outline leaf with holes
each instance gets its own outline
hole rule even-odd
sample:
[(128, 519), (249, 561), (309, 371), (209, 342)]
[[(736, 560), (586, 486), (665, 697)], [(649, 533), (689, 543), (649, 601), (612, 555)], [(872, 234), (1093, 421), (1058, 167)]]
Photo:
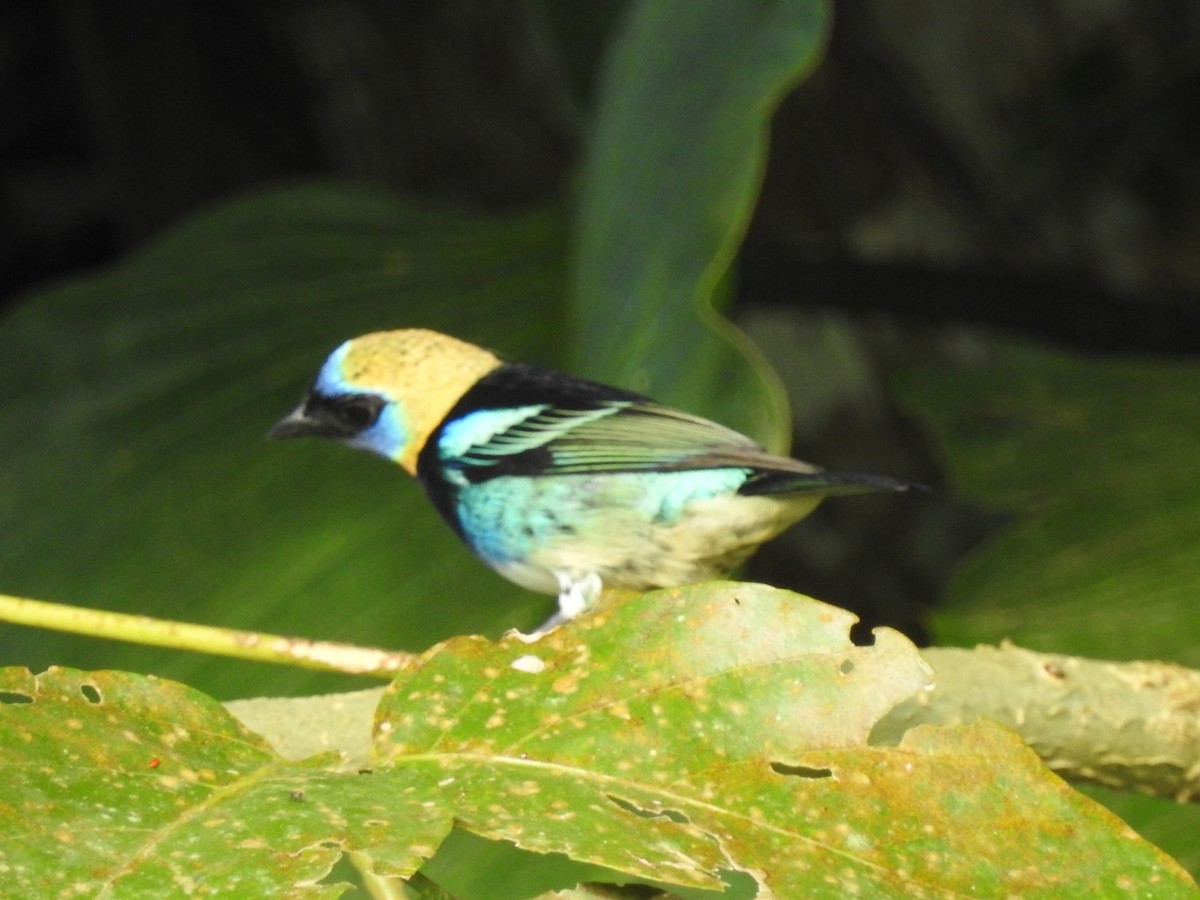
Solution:
[(243, 802), (281, 769), (270, 747), (234, 722), (217, 702), (174, 682), (114, 672), (83, 673), (58, 667), (36, 677), (20, 669), (4, 669), (0, 681), (0, 771), (4, 799), (0, 804), (0, 828), (7, 837), (0, 848), (0, 895), (12, 897), (92, 896), (106, 889), (119, 896), (180, 896), (197, 892), (241, 891), (243, 896), (270, 894), (277, 886), (320, 876), (338, 854), (305, 836), (288, 839), (296, 803), (280, 784), (253, 809)]
[(711, 584), (631, 596), (529, 646), (511, 638), (495, 646), (478, 639), (456, 639), (429, 652), (420, 668), (394, 682), (377, 715), (376, 752), (390, 779), (417, 780), (454, 807), (459, 825), (489, 838), (510, 840), (529, 851), (557, 852), (644, 878), (700, 887), (719, 887), (721, 873), (740, 870), (760, 880), (762, 897), (914, 897), (976, 892), (1030, 896), (1109, 895), (1122, 885), (1164, 896), (1192, 896), (1188, 878), (1172, 861), (1046, 770), (1017, 737), (995, 726), (916, 730), (897, 747), (871, 746), (870, 731), (886, 709), (926, 685), (929, 675), (912, 645), (892, 630), (878, 630), (872, 647), (850, 643), (851, 614), (786, 592), (750, 584)]
[(429, 651), (390, 687), (375, 715), (374, 761), (365, 769), (345, 772), (327, 755), (302, 764), (285, 761), (214, 701), (184, 686), (140, 676), (55, 669), (36, 677), (17, 669), (0, 675), (0, 896), (52, 896), (73, 893), (154, 896), (220, 892), (243, 896), (335, 896), (344, 886), (323, 881), (344, 851), (382, 874), (412, 875), (432, 856), (456, 824), (484, 837), (609, 868), (622, 877), (717, 889), (737, 871), (759, 881), (759, 896), (937, 896), (981, 890), (990, 895), (1091, 896), (1153, 890), (1156, 897), (1193, 896), (1187, 878), (1170, 860), (1044, 769), (1016, 737), (994, 726), (914, 730), (897, 748), (872, 745), (870, 731), (885, 711), (929, 682), (929, 673), (912, 646), (896, 633), (880, 629), (869, 647), (849, 641), (850, 613), (756, 584), (710, 584), (640, 595), (613, 595), (599, 611), (530, 645), (514, 634), (497, 643), (458, 637)]
[(111, 672), (84, 673), (57, 667), (37, 677), (16, 668), (0, 670), (0, 833), (0, 897), (96, 896), (159, 897), (192, 895), (334, 897), (347, 886), (321, 883), (345, 850), (368, 847), (379, 864), (407, 874), (417, 869), (448, 829), (452, 810), (431, 792), (416, 794), (393, 780), (389, 790), (368, 774), (348, 773), (331, 766), (332, 753), (305, 764), (281, 760), (262, 739), (243, 728), (218, 702), (182, 685), (151, 677)]

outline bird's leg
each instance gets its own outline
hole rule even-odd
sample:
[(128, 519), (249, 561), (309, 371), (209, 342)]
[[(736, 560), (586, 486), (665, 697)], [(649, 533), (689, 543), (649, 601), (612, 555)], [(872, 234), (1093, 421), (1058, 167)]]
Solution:
[(555, 573), (560, 589), (558, 597), (558, 611), (530, 634), (540, 636), (561, 625), (571, 621), (592, 606), (602, 589), (602, 583), (598, 574), (592, 571), (579, 576), (562, 570)]
[(556, 576), (559, 583), (560, 591), (558, 599), (560, 616), (563, 622), (572, 620), (592, 606), (602, 589), (601, 579), (596, 572), (589, 572), (581, 576), (577, 576), (559, 571)]

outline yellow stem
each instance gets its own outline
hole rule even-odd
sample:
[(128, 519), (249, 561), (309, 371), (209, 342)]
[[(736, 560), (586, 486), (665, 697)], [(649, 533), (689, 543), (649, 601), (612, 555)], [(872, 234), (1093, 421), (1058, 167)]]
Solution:
[(129, 642), (342, 673), (389, 678), (416, 659), (415, 654), (215, 627), (108, 611), (96, 610), (0, 594), (0, 621)]

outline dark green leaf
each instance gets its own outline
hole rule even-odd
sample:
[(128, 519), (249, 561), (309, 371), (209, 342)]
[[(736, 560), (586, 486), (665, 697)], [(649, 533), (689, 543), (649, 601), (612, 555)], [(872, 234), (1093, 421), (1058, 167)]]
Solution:
[[(537, 623), (550, 602), (514, 588), (473, 560), (404, 472), (377, 459), (319, 442), (267, 443), (265, 430), (298, 402), (326, 354), (348, 337), (383, 328), (427, 325), (529, 359), (546, 361), (561, 303), (561, 223), (550, 214), (494, 221), (416, 209), (377, 193), (333, 186), (299, 188), (245, 199), (194, 220), (102, 276), (31, 298), (0, 323), (0, 373), (11, 388), (0, 423), (0, 451), (5, 459), (0, 494), (0, 563), (5, 591), (62, 602), (366, 644), (419, 649), (450, 633)], [(223, 696), (294, 693), (347, 682), (273, 667), (257, 667), (25, 631), (0, 648), (0, 658), (36, 667), (60, 663), (166, 672)]]
[(1014, 519), (959, 575), (945, 613), (936, 622), (939, 641), (964, 646), (1007, 638), (1032, 649), (1112, 659), (1162, 658), (1200, 668), (1200, 628), (1194, 586), (1200, 579), (1200, 480), (1196, 479), (1197, 437), (1200, 432), (1200, 366), (1126, 360), (1093, 360), (1012, 344), (979, 366), (922, 371), (909, 378), (906, 391), (937, 430), (960, 490)]
[(787, 410), (775, 377), (749, 344), (715, 313), (714, 305), (757, 198), (764, 163), (768, 122), (778, 99), (814, 65), (825, 30), (825, 4), (816, 0), (769, 0), (762, 2), (700, 0), (684, 4), (638, 3), (609, 56), (594, 134), (585, 163), (578, 220), (573, 309), (577, 323), (575, 366), (584, 374), (650, 394), (661, 400), (709, 416), (758, 437), (777, 449), (787, 446)]

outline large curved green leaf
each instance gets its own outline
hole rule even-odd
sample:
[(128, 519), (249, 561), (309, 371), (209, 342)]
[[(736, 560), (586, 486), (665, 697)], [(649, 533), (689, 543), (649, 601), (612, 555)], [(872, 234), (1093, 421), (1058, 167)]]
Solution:
[[(0, 427), (0, 450), (5, 461), (0, 506), (0, 578), (7, 593), (217, 624), (416, 649), (454, 632), (534, 624), (549, 602), (518, 590), (477, 563), (438, 519), (416, 484), (396, 466), (322, 442), (267, 443), (264, 431), (297, 402), (325, 355), (346, 337), (381, 328), (427, 325), (524, 357), (549, 361), (562, 294), (560, 221), (549, 215), (493, 220), (419, 210), (369, 190), (313, 185), (249, 198), (200, 216), (101, 276), (30, 298), (0, 323), (0, 372), (9, 389)], [(0, 649), (5, 660), (38, 667), (53, 663), (155, 671), (188, 681), (220, 696), (296, 692), (337, 683), (325, 677), (7, 628)]]
[(981, 366), (921, 371), (908, 380), (907, 392), (939, 434), (958, 485), (967, 494), (1014, 518), (957, 576), (949, 603), (936, 622), (939, 640), (958, 645), (1008, 638), (1033, 649), (1113, 659), (1165, 658), (1191, 667), (1200, 667), (1200, 629), (1195, 586), (1200, 580), (1200, 480), (1196, 479), (1197, 437), (1200, 432), (1200, 366), (1114, 359), (1086, 359), (1022, 345), (1010, 345)]
[(572, 310), (579, 325), (575, 348), (576, 369), (593, 377), (649, 393), (666, 402), (709, 415), (782, 449), (788, 442), (786, 405), (775, 378), (750, 345), (713, 311), (720, 289), (755, 205), (765, 159), (767, 126), (779, 98), (815, 64), (826, 27), (826, 5), (820, 0), (772, 0), (749, 2), (701, 0), (685, 3), (646, 2), (636, 5), (608, 60), (594, 134), (585, 163), (577, 225)]
[[(470, 559), (428, 507), (417, 486), (381, 461), (317, 443), (275, 446), (261, 440), (266, 427), (294, 403), (324, 355), (345, 337), (380, 328), (426, 324), (534, 362), (552, 362), (569, 339), (563, 318), (563, 223), (553, 214), (501, 220), (429, 212), (363, 189), (312, 186), (251, 197), (185, 223), (108, 272), (28, 299), (0, 323), (0, 372), (11, 387), (0, 428), (6, 466), (0, 476), (0, 574), (5, 592), (217, 624), (412, 648), (456, 632), (532, 624), (548, 604), (507, 584)], [(637, 384), (630, 361), (653, 362), (663, 396), (764, 435), (772, 408), (759, 375), (697, 323), (742, 233), (757, 189), (766, 121), (775, 99), (811, 63), (823, 24), (819, 3), (781, 0), (769, 3), (640, 5), (608, 67), (597, 136), (584, 181), (576, 346), (591, 348), (584, 368), (620, 383)], [(296, 693), (335, 685), (327, 677), (94, 644), (85, 639), (9, 629), (0, 643), (0, 658), (39, 667), (53, 662), (157, 671), (221, 694)], [(611, 308), (612, 297), (647, 301), (654, 320)], [(652, 144), (622, 146), (637, 131), (655, 136)]]

